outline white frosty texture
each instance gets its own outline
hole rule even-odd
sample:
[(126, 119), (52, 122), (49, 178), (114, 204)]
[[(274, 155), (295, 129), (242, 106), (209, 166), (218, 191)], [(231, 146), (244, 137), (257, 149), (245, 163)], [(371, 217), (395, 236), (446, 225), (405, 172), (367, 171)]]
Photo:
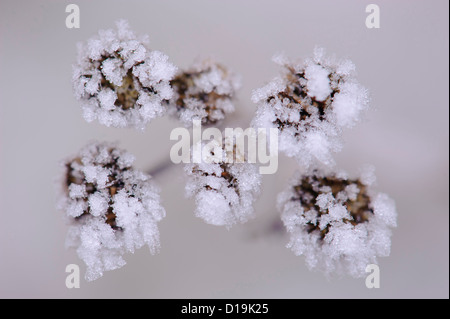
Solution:
[(192, 126), (193, 120), (201, 120), (203, 125), (214, 124), (223, 120), (227, 114), (234, 112), (235, 108), (233, 102), (236, 92), (241, 87), (241, 81), (240, 76), (230, 70), (210, 59), (195, 62), (188, 70), (179, 72), (171, 83), (175, 93), (169, 103), (168, 113), (177, 118), (186, 126)]
[(343, 128), (352, 127), (360, 118), (362, 111), (368, 107), (369, 101), (367, 90), (358, 83), (355, 78), (355, 68), (352, 62), (348, 60), (338, 60), (334, 57), (326, 57), (323, 49), (316, 49), (313, 58), (307, 59), (300, 63), (287, 62), (286, 58), (282, 56), (274, 56), (274, 61), (284, 66), (285, 70), (284, 74), (274, 79), (262, 88), (253, 91), (252, 99), (258, 106), (255, 118), (252, 123), (253, 127), (279, 128), (279, 150), (283, 152), (290, 157), (296, 158), (300, 165), (307, 168), (314, 164), (320, 163), (327, 167), (335, 164), (332, 154), (343, 148), (340, 136)]
[[(215, 152), (214, 156), (208, 156), (206, 147), (203, 148), (203, 158), (201, 163), (194, 163), (186, 164), (185, 171), (188, 177), (186, 188), (186, 193), (188, 197), (195, 197), (196, 201), (196, 209), (195, 214), (209, 224), (230, 228), (233, 224), (246, 222), (254, 214), (253, 204), (260, 191), (261, 177), (255, 164), (249, 163), (244, 160), (234, 163), (226, 163), (228, 157), (224, 147), (219, 142), (211, 153)], [(222, 151), (222, 155), (217, 153)]]
[[(78, 155), (66, 162), (67, 168), (71, 175), (72, 179), (60, 203), (60, 208), (64, 210), (68, 221), (70, 225), (66, 242), (66, 246), (76, 248), (77, 254), (87, 265), (86, 280), (91, 281), (101, 277), (104, 271), (116, 269), (126, 265), (122, 255), (127, 252), (132, 252), (147, 244), (152, 254), (156, 253), (160, 248), (159, 233), (157, 224), (165, 215), (165, 211), (160, 202), (159, 191), (147, 175), (132, 168), (133, 156), (106, 143), (91, 143), (82, 149)], [(106, 222), (115, 213), (115, 222), (114, 227)]]
[[(377, 258), (390, 255), (391, 238), (391, 228), (396, 227), (397, 214), (394, 202), (387, 194), (377, 193), (370, 189), (371, 184), (362, 184), (369, 188), (368, 193), (371, 200), (369, 206), (373, 213), (369, 213), (369, 219), (364, 222), (353, 224), (348, 221), (355, 221), (344, 203), (348, 200), (354, 200), (360, 191), (355, 184), (351, 184), (334, 197), (329, 186), (320, 186), (317, 181), (312, 185), (315, 190), (320, 190), (320, 194), (315, 198), (310, 198), (311, 194), (305, 195), (298, 200), (298, 193), (293, 189), (305, 175), (298, 174), (292, 180), (288, 189), (278, 195), (278, 205), (283, 223), (290, 235), (290, 241), (287, 247), (291, 249), (296, 255), (304, 255), (309, 269), (322, 271), (327, 274), (336, 273), (340, 275), (348, 274), (354, 277), (366, 276), (365, 269), (368, 264), (377, 264)], [(304, 209), (307, 201), (315, 202), (317, 207)], [(322, 238), (319, 229), (310, 230), (311, 226), (318, 227), (321, 231), (328, 228), (326, 235)], [(317, 177), (324, 177), (325, 175), (316, 171), (312, 174)]]
[[(163, 115), (166, 111), (163, 101), (170, 99), (173, 93), (169, 82), (176, 73), (176, 67), (168, 61), (168, 56), (158, 51), (149, 51), (146, 46), (148, 42), (146, 37), (136, 37), (125, 20), (121, 20), (116, 23), (117, 31), (112, 29), (99, 31), (98, 35), (91, 38), (85, 43), (78, 43), (78, 59), (73, 68), (73, 84), (75, 96), (81, 101), (84, 117), (89, 123), (97, 119), (102, 125), (117, 127), (133, 127), (141, 129), (152, 119)], [(124, 108), (120, 103), (116, 103), (120, 94), (127, 94), (132, 96), (132, 101)]]

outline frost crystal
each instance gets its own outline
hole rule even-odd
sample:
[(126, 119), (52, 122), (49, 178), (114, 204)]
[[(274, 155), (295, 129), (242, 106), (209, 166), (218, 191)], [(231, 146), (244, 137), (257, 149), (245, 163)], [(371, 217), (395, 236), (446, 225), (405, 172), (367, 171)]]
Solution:
[[(290, 234), (290, 241), (288, 245), (296, 255), (305, 255), (307, 264), (310, 269), (319, 269), (328, 274), (334, 272), (340, 274), (347, 273), (355, 277), (366, 276), (365, 269), (368, 264), (376, 263), (376, 257), (388, 256), (390, 252), (390, 244), (391, 228), (396, 226), (396, 219), (397, 215), (394, 201), (385, 194), (377, 194), (370, 190), (371, 184), (365, 183), (370, 179), (363, 180), (346, 178), (341, 174), (324, 174), (316, 170), (310, 174), (298, 176), (294, 178), (290, 187), (278, 196), (278, 206), (281, 212), (283, 222)], [(374, 179), (369, 180), (372, 184)]]
[(243, 223), (252, 217), (254, 211), (253, 204), (260, 190), (261, 177), (255, 164), (246, 162), (245, 154), (236, 154), (237, 160), (233, 162), (233, 154), (227, 151), (230, 142), (226, 141), (223, 148), (220, 143), (216, 142), (215, 147), (207, 149), (206, 145), (203, 145), (203, 155), (201, 163), (194, 163), (186, 164), (185, 169), (188, 176), (188, 180), (186, 186), (186, 192), (189, 197), (195, 196), (196, 200), (196, 216), (202, 218), (206, 223), (214, 225), (230, 227), (234, 224), (239, 223)]
[(325, 57), (323, 49), (316, 49), (312, 59), (308, 59), (298, 64), (288, 62), (282, 57), (278, 57), (273, 60), (286, 67), (283, 76), (276, 78), (262, 88), (253, 91), (252, 100), (259, 105), (252, 126), (275, 128), (279, 129), (279, 149), (290, 157), (294, 157), (303, 167), (309, 167), (311, 163), (317, 161), (327, 166), (335, 164), (331, 154), (341, 149), (340, 133), (343, 128), (353, 126), (359, 119), (361, 112), (368, 107), (368, 92), (355, 80), (354, 73), (355, 66), (349, 60), (339, 61), (332, 57)]
[(165, 215), (165, 211), (160, 204), (158, 189), (152, 183), (149, 176), (132, 168), (133, 156), (106, 143), (92, 143), (83, 148), (78, 155), (66, 162), (66, 171), (63, 196), (60, 205), (65, 212), (70, 225), (66, 243), (67, 247), (75, 247), (79, 256), (87, 265), (86, 279), (90, 281), (101, 277), (104, 271), (113, 270), (121, 267), (126, 264), (122, 256), (126, 252), (133, 252), (147, 243), (152, 254), (157, 252), (160, 245), (157, 224)]
[(78, 45), (78, 60), (73, 69), (73, 83), (75, 96), (82, 102), (84, 118), (89, 122), (97, 120), (103, 125), (117, 127), (135, 127), (141, 129), (152, 119), (165, 114), (165, 108), (162, 101), (170, 99), (173, 93), (169, 82), (176, 72), (176, 67), (169, 62), (166, 55), (158, 51), (151, 51), (146, 48), (147, 41), (146, 37), (137, 38), (130, 29), (127, 21), (121, 20), (116, 23), (117, 30), (101, 30), (98, 35), (93, 37), (83, 44)]
[(234, 111), (233, 99), (236, 91), (240, 86), (240, 80), (238, 76), (223, 66), (210, 60), (205, 60), (199, 63), (195, 63), (188, 71), (179, 72), (171, 82), (175, 94), (169, 103), (169, 113), (180, 119), (181, 122), (187, 126), (191, 126), (193, 120), (201, 120), (201, 125), (209, 125), (218, 123), (224, 119), (225, 115)]

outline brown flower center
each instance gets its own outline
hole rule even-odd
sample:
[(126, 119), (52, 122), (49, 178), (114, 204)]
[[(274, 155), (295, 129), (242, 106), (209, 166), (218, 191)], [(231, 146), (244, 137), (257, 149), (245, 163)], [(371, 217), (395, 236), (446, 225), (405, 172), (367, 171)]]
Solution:
[[(299, 200), (300, 201), (305, 213), (311, 210), (317, 212), (319, 217), (325, 214), (328, 214), (328, 209), (322, 209), (317, 205), (316, 200), (318, 196), (325, 193), (319, 189), (324, 186), (331, 188), (331, 192), (334, 198), (338, 198), (338, 193), (345, 191), (346, 186), (355, 185), (358, 189), (355, 200), (348, 198), (342, 203), (350, 214), (353, 219), (344, 219), (344, 223), (349, 223), (355, 226), (361, 223), (367, 222), (373, 213), (373, 210), (370, 205), (371, 201), (370, 197), (367, 193), (367, 187), (358, 180), (344, 180), (333, 177), (326, 177), (322, 178), (314, 175), (303, 178), (300, 184), (294, 187), (295, 195), (291, 200), (295, 201)], [(328, 225), (321, 231), (318, 224), (315, 225), (311, 222), (307, 224), (307, 231), (310, 233), (314, 231), (319, 231), (322, 240), (330, 230)]]
[[(125, 75), (122, 80), (122, 85), (118, 86), (114, 84), (107, 80), (102, 72), (100, 72), (102, 77), (100, 81), (100, 85), (102, 89), (108, 88), (115, 92), (117, 96), (117, 98), (114, 105), (123, 109), (124, 110), (128, 110), (136, 107), (138, 105), (136, 103), (139, 97), (138, 88), (150, 93), (156, 93), (153, 88), (144, 87), (137, 77), (135, 77), (132, 72), (132, 68), (130, 68)], [(90, 60), (90, 63), (98, 70), (102, 71), (102, 66), (104, 61), (111, 58), (123, 60), (118, 51), (117, 51), (112, 54), (108, 55), (104, 55), (98, 60)], [(81, 77), (91, 78), (93, 76), (89, 74), (86, 74)], [(135, 63), (134, 67), (145, 62), (140, 61)], [(97, 97), (97, 94), (91, 94), (90, 97)]]
[[(217, 102), (222, 99), (229, 99), (233, 97), (228, 94), (219, 94), (213, 89), (210, 93), (202, 92), (192, 93), (190, 89), (196, 86), (195, 85), (194, 80), (202, 75), (211, 71), (211, 67), (198, 72), (183, 72), (176, 76), (170, 83), (171, 85), (178, 94), (178, 98), (175, 102), (177, 111), (181, 111), (188, 108), (185, 102), (185, 99), (193, 99), (199, 101), (204, 105), (204, 109), (208, 116), (202, 118), (202, 125), (209, 125), (217, 123), (218, 120), (213, 117), (213, 113), (219, 111), (224, 115), (224, 111), (217, 107)], [(225, 72), (224, 68), (219, 66), (219, 68)]]
[[(118, 164), (118, 157), (113, 157), (112, 161), (106, 164), (102, 164), (102, 167), (110, 169), (110, 173), (108, 177), (108, 187), (110, 199), (108, 203), (108, 209), (104, 216), (105, 222), (115, 230), (122, 230), (122, 227), (117, 226), (116, 219), (116, 215), (113, 211), (112, 207), (116, 193), (124, 188), (124, 183), (120, 177), (120, 173), (129, 169), (128, 167), (124, 168), (120, 168)], [(66, 192), (69, 193), (69, 186), (72, 184), (81, 185), (85, 185), (86, 192), (86, 196), (78, 200), (88, 201), (89, 196), (92, 195), (98, 191), (97, 186), (93, 183), (88, 183), (85, 178), (84, 174), (79, 170), (77, 170), (72, 167), (72, 163), (82, 164), (81, 158), (78, 157), (66, 164), (67, 171), (66, 176)], [(79, 216), (75, 218), (77, 220), (91, 214), (90, 213), (90, 207), (87, 205), (87, 209)], [(94, 165), (99, 165), (98, 163), (94, 163)]]
[[(281, 101), (288, 100), (286, 107), (293, 109), (298, 109), (300, 120), (297, 122), (293, 122), (289, 120), (283, 120), (277, 119), (273, 122), (281, 131), (286, 127), (293, 127), (297, 128), (302, 125), (303, 125), (305, 120), (312, 116), (312, 110), (315, 108), (321, 121), (325, 120), (325, 116), (326, 110), (330, 107), (334, 97), (339, 92), (339, 88), (334, 88), (329, 96), (323, 101), (318, 101), (316, 98), (307, 96), (307, 89), (301, 84), (301, 80), (305, 78), (305, 72), (296, 72), (293, 68), (288, 67), (289, 72), (286, 75), (288, 83), (284, 91), (280, 92), (275, 96), (271, 96), (267, 98), (267, 103), (275, 103), (276, 98)], [(329, 74), (330, 82), (333, 76), (334, 75)]]
[(130, 68), (125, 76), (122, 81), (122, 86), (117, 86), (108, 81), (104, 78), (102, 78), (101, 83), (102, 88), (109, 88), (113, 90), (117, 94), (117, 98), (114, 104), (119, 107), (121, 107), (124, 111), (135, 107), (139, 94), (135, 87), (134, 82), (134, 77)]

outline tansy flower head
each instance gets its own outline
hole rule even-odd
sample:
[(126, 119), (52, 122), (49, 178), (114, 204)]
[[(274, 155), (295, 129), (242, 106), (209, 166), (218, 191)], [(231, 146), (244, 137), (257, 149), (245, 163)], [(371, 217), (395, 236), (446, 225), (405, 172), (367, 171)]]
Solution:
[(133, 127), (141, 129), (153, 118), (163, 115), (166, 111), (162, 101), (170, 99), (173, 93), (169, 82), (173, 77), (177, 68), (169, 62), (166, 55), (158, 51), (150, 51), (145, 44), (149, 41), (144, 37), (138, 39), (130, 29), (126, 21), (120, 19), (117, 23), (117, 30), (101, 30), (98, 34), (79, 46), (78, 60), (73, 69), (73, 83), (75, 96), (81, 101), (84, 118), (89, 122), (97, 119), (102, 125), (117, 127)]
[(151, 253), (156, 253), (159, 248), (159, 232), (156, 223), (164, 217), (165, 212), (160, 203), (158, 190), (147, 175), (134, 169), (132, 165), (134, 156), (107, 143), (91, 143), (82, 149), (79, 154), (65, 162), (66, 172), (64, 178), (63, 194), (60, 204), (61, 209), (65, 212), (70, 227), (67, 239), (67, 246), (76, 248), (79, 256), (87, 265), (86, 280), (93, 280), (103, 275), (103, 271), (111, 270), (122, 267), (125, 263), (122, 256), (125, 252), (132, 252), (145, 244), (149, 246)]
[(264, 87), (254, 91), (251, 99), (259, 105), (252, 126), (275, 128), (279, 129), (279, 149), (288, 156), (296, 158), (301, 165), (306, 168), (318, 162), (326, 166), (335, 164), (331, 154), (341, 149), (340, 133), (343, 128), (353, 126), (358, 120), (362, 111), (368, 107), (368, 92), (356, 81), (354, 73), (354, 65), (348, 60), (339, 61), (334, 58), (325, 56), (323, 50), (316, 49), (313, 59), (307, 59), (300, 63), (292, 63), (281, 57), (274, 59), (284, 67), (285, 71), (282, 76), (276, 78)]
[(374, 179), (368, 168), (360, 179), (350, 179), (342, 173), (332, 173), (326, 174), (316, 170), (310, 173), (296, 176), (287, 190), (280, 194), (278, 198), (278, 206), (281, 212), (282, 219), (290, 236), (290, 241), (288, 245), (296, 255), (305, 255), (308, 267), (312, 269), (319, 269), (327, 273), (335, 272), (340, 273), (348, 273), (354, 277), (364, 276), (367, 264), (376, 263), (376, 256), (389, 256), (390, 248), (390, 229), (396, 226), (396, 211), (394, 202), (385, 194), (377, 194), (371, 188)]

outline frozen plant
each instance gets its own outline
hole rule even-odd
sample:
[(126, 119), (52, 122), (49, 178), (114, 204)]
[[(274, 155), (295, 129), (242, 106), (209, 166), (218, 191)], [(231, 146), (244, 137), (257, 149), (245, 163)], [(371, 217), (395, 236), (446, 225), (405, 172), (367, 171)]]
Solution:
[(64, 179), (64, 193), (60, 206), (65, 211), (70, 227), (65, 245), (76, 248), (78, 255), (87, 265), (86, 279), (90, 281), (102, 276), (104, 271), (112, 270), (122, 267), (125, 263), (122, 255), (126, 252), (133, 252), (146, 244), (153, 255), (158, 251), (160, 244), (157, 224), (165, 215), (165, 211), (160, 204), (159, 192), (148, 175), (136, 170), (132, 166), (134, 159), (132, 155), (107, 143), (98, 143), (94, 142), (86, 146), (74, 157), (65, 162), (66, 172)]
[(173, 93), (170, 83), (176, 71), (176, 67), (169, 62), (167, 56), (161, 52), (149, 50), (147, 46), (148, 41), (146, 37), (136, 37), (125, 20), (117, 21), (117, 30), (102, 30), (95, 36), (78, 46), (78, 62), (73, 68), (73, 84), (75, 95), (82, 103), (84, 118), (89, 122), (97, 120), (103, 125), (117, 127), (134, 127), (142, 129), (151, 120), (164, 114), (166, 110), (163, 102), (171, 98)]
[(202, 125), (211, 125), (220, 123), (225, 117), (225, 115), (234, 111), (233, 101), (236, 91), (240, 86), (240, 78), (233, 72), (224, 66), (209, 59), (197, 62), (189, 69), (184, 71), (180, 71), (170, 83), (174, 91), (174, 95), (169, 102), (169, 113), (176, 117), (186, 126), (191, 126), (194, 120), (200, 120)]
[(375, 178), (371, 169), (367, 167), (359, 179), (349, 179), (344, 172), (337, 173), (333, 172), (329, 173), (315, 170), (308, 174), (296, 174), (287, 190), (278, 195), (278, 207), (281, 212), (282, 220), (290, 236), (289, 248), (297, 255), (304, 255), (308, 268), (321, 270), (328, 274), (334, 272), (340, 274), (347, 273), (355, 277), (361, 277), (366, 275), (365, 270), (368, 264), (375, 263), (378, 256), (388, 256), (390, 252), (390, 244), (391, 228), (396, 227), (396, 211), (394, 202), (385, 194), (375, 192), (372, 188)]
[(194, 163), (186, 164), (185, 169), (188, 179), (186, 186), (186, 192), (189, 197), (195, 197), (196, 203), (196, 216), (202, 218), (206, 223), (214, 225), (230, 227), (234, 224), (239, 223), (243, 223), (253, 216), (253, 204), (260, 190), (261, 177), (255, 164), (249, 163), (246, 158), (245, 154), (238, 153), (234, 140), (228, 139), (224, 139), (224, 143), (220, 143), (214, 140), (208, 143), (199, 142), (202, 148), (202, 157), (200, 162)]
[(304, 167), (321, 164), (328, 166), (335, 164), (331, 153), (341, 150), (340, 132), (343, 128), (353, 126), (359, 119), (361, 112), (368, 107), (368, 91), (355, 80), (355, 68), (352, 62), (348, 60), (338, 60), (334, 57), (326, 57), (323, 49), (316, 49), (313, 57), (298, 63), (289, 62), (282, 56), (275, 56), (274, 61), (283, 66), (285, 70), (282, 76), (277, 77), (262, 88), (253, 91), (252, 101), (258, 105), (257, 113), (253, 121), (253, 126), (260, 127), (277, 128), (279, 132), (279, 150), (283, 152), (288, 156), (296, 158), (300, 165)]
[[(396, 227), (396, 211), (394, 201), (387, 196), (373, 190), (374, 176), (369, 168), (356, 180), (334, 169), (333, 153), (342, 149), (341, 132), (356, 124), (369, 103), (368, 92), (355, 78), (355, 68), (352, 62), (325, 55), (324, 49), (316, 49), (313, 56), (300, 62), (292, 62), (280, 55), (274, 59), (285, 71), (262, 88), (253, 91), (252, 100), (258, 105), (251, 127), (256, 128), (271, 128), (278, 133), (279, 150), (296, 159), (302, 173), (295, 176), (287, 189), (278, 196), (278, 205), (283, 223), (290, 235), (289, 247), (297, 255), (305, 255), (308, 268), (321, 270), (326, 273), (347, 273), (355, 277), (364, 276), (367, 264), (376, 263), (377, 257), (389, 255), (391, 228)], [(178, 71), (165, 54), (148, 49), (147, 37), (136, 37), (125, 20), (117, 21), (117, 30), (105, 30), (79, 46), (78, 60), (73, 70), (74, 94), (81, 102), (84, 118), (89, 122), (96, 120), (105, 126), (142, 128), (153, 119), (167, 113), (188, 127), (196, 123), (207, 126), (213, 131), (233, 111), (236, 92), (240, 86), (240, 78), (233, 72), (212, 60), (197, 62), (190, 69)], [(151, 254), (159, 250), (159, 235), (157, 224), (166, 214), (160, 203), (158, 190), (148, 175), (132, 168), (133, 156), (109, 143), (91, 143), (67, 161), (61, 206), (71, 226), (67, 238), (67, 246), (76, 248), (79, 256), (87, 265), (86, 280), (94, 280), (102, 276), (104, 271), (120, 268), (125, 264), (122, 255), (148, 244)], [(254, 217), (253, 205), (260, 192), (261, 176), (254, 162), (248, 160), (253, 154), (237, 146), (237, 136), (213, 139), (207, 143), (194, 137), (191, 162), (185, 165), (187, 195), (196, 199), (195, 215), (209, 224), (230, 227)]]

